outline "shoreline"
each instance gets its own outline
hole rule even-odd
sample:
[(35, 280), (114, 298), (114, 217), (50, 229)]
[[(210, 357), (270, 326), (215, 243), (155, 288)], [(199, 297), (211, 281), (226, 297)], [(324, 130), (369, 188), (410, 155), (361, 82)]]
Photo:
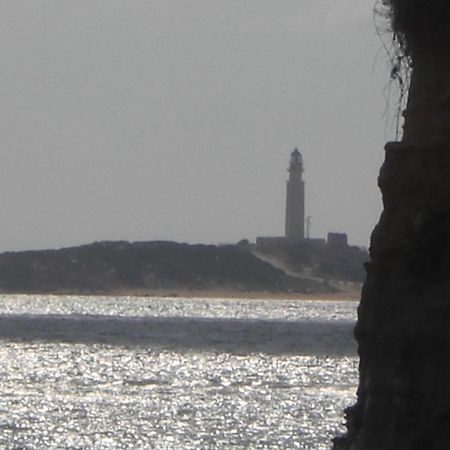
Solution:
[(282, 300), (315, 301), (319, 300), (328, 301), (359, 301), (361, 291), (357, 289), (331, 293), (295, 293), (244, 291), (232, 290), (180, 290), (154, 291), (143, 294), (135, 293), (130, 296), (139, 296), (171, 298), (206, 299), (225, 299), (264, 300)]
[(90, 292), (82, 291), (72, 291), (34, 292), (36, 293), (24, 292), (21, 293), (17, 292), (3, 292), (0, 295), (23, 295), (80, 296), (105, 297), (109, 296), (118, 297), (144, 297), (167, 298), (208, 299), (222, 299), (265, 300), (283, 300), (316, 301), (320, 300), (325, 301), (360, 301), (362, 285), (346, 286), (337, 292), (317, 293), (273, 292), (263, 291), (243, 291), (234, 289), (207, 289), (203, 290), (177, 289), (113, 289), (109, 291), (95, 291)]
[(359, 301), (361, 297), (362, 284), (354, 283), (340, 286), (338, 291), (334, 292), (312, 293), (286, 292), (256, 291), (246, 291), (235, 289), (168, 289), (141, 289), (119, 290), (105, 295), (147, 297), (170, 298), (207, 299), (212, 299), (216, 298), (221, 299), (270, 300), (296, 300), (305, 301), (309, 300), (348, 301)]

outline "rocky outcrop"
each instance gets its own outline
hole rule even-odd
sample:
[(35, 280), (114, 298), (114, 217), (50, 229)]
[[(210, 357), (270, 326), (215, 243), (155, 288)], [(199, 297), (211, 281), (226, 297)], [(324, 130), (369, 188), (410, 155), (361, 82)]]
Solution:
[(386, 146), (386, 159), (380, 174), (379, 183), (383, 195), (384, 211), (372, 237), (371, 250), (372, 262), (367, 265), (367, 277), (358, 314), (358, 322), (355, 332), (359, 344), (360, 366), (360, 378), (357, 404), (346, 411), (348, 434), (335, 440), (335, 449), (370, 450), (442, 450), (450, 448), (450, 179), (450, 148), (438, 147), (415, 147), (395, 142)]
[(384, 0), (391, 16), (394, 42), (398, 44), (398, 58), (392, 71), (396, 73), (402, 60), (407, 63), (407, 73), (411, 78), (402, 142), (387, 144), (385, 161), (380, 173), (379, 184), (383, 196), (384, 210), (372, 236), (370, 252), (371, 261), (367, 266), (367, 276), (358, 313), (358, 321), (355, 332), (359, 347), (360, 363), (360, 377), (357, 403), (346, 411), (348, 434), (335, 440), (333, 448), (343, 450), (446, 450), (450, 448), (450, 128), (450, 3), (446, 0)]

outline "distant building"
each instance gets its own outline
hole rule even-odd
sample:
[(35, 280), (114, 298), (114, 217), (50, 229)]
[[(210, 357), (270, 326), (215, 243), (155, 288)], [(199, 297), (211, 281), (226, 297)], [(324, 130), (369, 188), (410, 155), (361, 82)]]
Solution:
[(290, 248), (297, 245), (307, 244), (312, 245), (318, 247), (322, 247), (327, 244), (325, 239), (320, 238), (308, 239), (290, 239), (283, 237), (275, 237), (268, 236), (264, 237), (256, 237), (256, 248), (262, 250), (269, 251), (273, 251), (277, 249), (281, 249)]
[(327, 236), (327, 245), (330, 247), (338, 249), (347, 248), (348, 246), (348, 241), (347, 234), (345, 233), (341, 233), (329, 232)]
[(305, 239), (305, 185), (303, 179), (303, 162), (302, 157), (297, 148), (291, 153), (289, 168), (289, 180), (287, 181), (286, 200), (285, 233), (286, 239)]
[(305, 239), (305, 187), (303, 179), (303, 163), (302, 156), (297, 148), (290, 154), (290, 161), (288, 170), (289, 174), (289, 178), (287, 182), (286, 193), (285, 228), (285, 236), (265, 237), (257, 237), (256, 244), (257, 248), (266, 250), (291, 246), (296, 243)]
[(258, 237), (256, 240), (256, 248), (262, 250), (271, 251), (305, 243), (318, 247), (327, 246), (338, 249), (348, 248), (347, 234), (329, 232), (327, 239), (310, 239), (309, 230), (311, 222), (311, 216), (306, 220), (307, 230), (307, 234), (305, 238), (305, 183), (303, 179), (303, 173), (304, 169), (302, 155), (296, 147), (291, 153), (288, 171), (289, 175), (286, 188), (285, 232), (285, 236), (274, 236)]

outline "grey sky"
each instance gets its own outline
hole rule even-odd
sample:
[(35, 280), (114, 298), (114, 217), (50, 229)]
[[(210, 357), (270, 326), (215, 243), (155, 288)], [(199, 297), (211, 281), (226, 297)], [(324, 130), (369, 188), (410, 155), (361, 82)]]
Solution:
[(242, 238), (283, 234), (286, 172), (290, 151), (297, 146), (304, 156), (308, 216), (312, 216), (312, 236), (323, 236), (329, 231), (348, 231), (350, 242), (365, 245), (382, 209), (376, 181), (386, 139), (385, 92), (389, 71), (372, 21), (373, 0), (183, 0), (1, 0), (0, 5), (0, 152), (1, 250), (58, 247), (109, 239), (143, 240), (164, 239), (192, 242), (235, 242)]

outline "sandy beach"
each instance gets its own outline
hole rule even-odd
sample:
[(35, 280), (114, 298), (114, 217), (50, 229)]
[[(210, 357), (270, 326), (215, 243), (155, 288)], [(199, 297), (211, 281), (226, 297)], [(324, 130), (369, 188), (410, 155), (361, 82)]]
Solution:
[(117, 289), (94, 291), (77, 291), (71, 290), (44, 292), (6, 292), (0, 293), (2, 295), (55, 295), (88, 296), (143, 297), (204, 299), (206, 298), (247, 299), (299, 300), (306, 301), (306, 300), (353, 301), (360, 301), (362, 285), (357, 283), (347, 283), (339, 286), (339, 291), (334, 292), (312, 293), (284, 292), (258, 291), (247, 291), (235, 289), (144, 289)]
[(209, 290), (167, 289), (155, 289), (151, 290), (145, 289), (138, 289), (100, 293), (95, 293), (92, 295), (137, 296), (171, 298), (177, 297), (194, 299), (195, 298), (211, 298), (244, 299), (302, 300), (325, 300), (336, 301), (341, 300), (346, 301), (348, 300), (359, 301), (361, 292), (362, 285), (356, 284), (350, 284), (342, 286), (338, 292), (318, 293), (301, 293), (248, 291), (225, 289)]

